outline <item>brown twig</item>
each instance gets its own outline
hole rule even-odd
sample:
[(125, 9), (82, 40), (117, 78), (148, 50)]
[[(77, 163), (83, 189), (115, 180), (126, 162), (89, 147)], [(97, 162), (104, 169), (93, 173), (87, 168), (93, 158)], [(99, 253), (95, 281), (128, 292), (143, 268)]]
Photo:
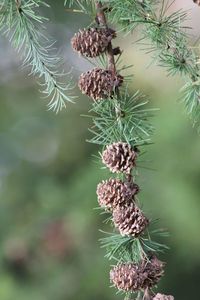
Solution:
[[(106, 18), (103, 5), (102, 5), (101, 1), (96, 1), (97, 17), (98, 23), (102, 26), (108, 29), (107, 19)], [(116, 69), (115, 58), (114, 58), (112, 42), (110, 41), (107, 48), (108, 62), (108, 67), (113, 73), (114, 74), (116, 73)]]
[(21, 5), (21, 0), (15, 0), (18, 10), (19, 9)]
[[(95, 1), (95, 3), (97, 11), (97, 20), (98, 24), (108, 29), (108, 26), (104, 8), (101, 1)], [(112, 42), (110, 41), (107, 48), (108, 65), (109, 71), (110, 69), (113, 73), (114, 76), (117, 73), (115, 60)], [(115, 108), (117, 120), (119, 122), (120, 126), (122, 126), (121, 122), (121, 118), (124, 118), (125, 116), (120, 107), (120, 106), (119, 102), (118, 104)], [(132, 183), (133, 181), (133, 177), (130, 173), (127, 178), (126, 178), (129, 183)], [(116, 88), (115, 93), (116, 91), (117, 96), (121, 95), (120, 94), (119, 92), (119, 88)]]

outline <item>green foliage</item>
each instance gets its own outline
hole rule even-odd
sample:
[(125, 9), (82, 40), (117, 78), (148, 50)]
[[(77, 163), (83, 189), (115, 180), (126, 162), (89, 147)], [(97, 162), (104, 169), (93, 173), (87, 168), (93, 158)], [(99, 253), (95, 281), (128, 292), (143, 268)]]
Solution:
[(141, 251), (142, 249), (140, 241), (138, 238), (134, 238), (127, 236), (122, 236), (119, 234), (115, 234), (115, 235), (105, 232), (103, 232), (107, 237), (100, 239), (101, 247), (106, 248), (107, 254), (104, 256), (110, 260), (115, 260), (117, 263), (122, 262), (139, 262), (142, 258), (143, 251)]
[(151, 230), (151, 234), (147, 230), (145, 234), (141, 237), (135, 238), (128, 236), (121, 236), (120, 234), (116, 234), (104, 232), (103, 233), (107, 235), (107, 237), (100, 239), (101, 247), (106, 249), (107, 252), (105, 257), (106, 257), (110, 260), (114, 260), (118, 263), (123, 262), (138, 262), (145, 257), (149, 258), (148, 257), (147, 253), (157, 253), (162, 252), (169, 248), (165, 245), (155, 241), (151, 239), (151, 235), (158, 238), (166, 234), (160, 230)]
[(89, 113), (93, 113), (92, 119), (93, 121), (93, 127), (89, 130), (94, 136), (89, 141), (96, 144), (105, 145), (115, 142), (120, 141), (127, 142), (133, 145), (144, 145), (152, 142), (150, 137), (153, 132), (153, 126), (150, 124), (149, 119), (153, 114), (154, 109), (146, 108), (148, 102), (147, 98), (138, 91), (132, 95), (129, 95), (127, 87), (119, 96), (115, 95), (110, 99), (103, 100), (98, 103), (94, 103), (93, 107)]
[[(198, 80), (190, 81), (187, 83), (185, 85), (182, 89), (183, 94), (183, 98), (180, 100), (185, 104), (186, 110), (192, 117), (193, 125), (194, 126), (198, 125), (197, 126), (199, 134), (200, 132), (199, 122), (200, 118), (200, 111), (199, 107), (200, 103), (200, 81)], [(197, 101), (194, 101), (194, 99), (197, 99)]]
[[(151, 220), (150, 224), (142, 235), (136, 238), (129, 236), (123, 236), (117, 233), (117, 234), (101, 231), (107, 236), (100, 239), (101, 247), (106, 249), (107, 252), (105, 257), (106, 257), (110, 260), (114, 260), (118, 262), (138, 262), (144, 257), (148, 257), (148, 253), (161, 253), (170, 248), (162, 243), (156, 241), (157, 239), (162, 240), (167, 237), (169, 237), (169, 233), (165, 229), (157, 228), (159, 225), (159, 220)], [(112, 222), (112, 215), (106, 219), (106, 222)]]
[(46, 18), (40, 15), (38, 9), (44, 6), (48, 6), (44, 1), (36, 0), (38, 1), (30, 0), (26, 1), (22, 0), (17, 1), (11, 0), (3, 0), (0, 4), (1, 9), (0, 12), (0, 29), (3, 34), (7, 36), (12, 45), (23, 58), (23, 67), (31, 67), (30, 75), (37, 76), (40, 82), (42, 92), (49, 101), (48, 108), (58, 112), (65, 107), (67, 101), (72, 102), (74, 97), (70, 95), (73, 88), (70, 73), (65, 73), (62, 69), (62, 61), (55, 52), (54, 43), (48, 37), (44, 24), (47, 20)]
[[(199, 96), (200, 98), (199, 90), (196, 86), (199, 82), (200, 71), (195, 51), (188, 46), (188, 36), (187, 27), (184, 26), (184, 22), (188, 19), (188, 12), (181, 10), (169, 13), (169, 10), (175, 1), (162, 0), (161, 5), (158, 5), (161, 1), (154, 1), (142, 0), (144, 1), (132, 0), (123, 1), (117, 0), (111, 0), (109, 3), (110, 10), (107, 15), (112, 23), (118, 26), (119, 25), (123, 31), (130, 33), (139, 25), (143, 25), (142, 34), (141, 38), (137, 41), (143, 44), (143, 48), (148, 52), (153, 53), (153, 61), (166, 68), (169, 75), (174, 75), (178, 74), (186, 80), (186, 84), (183, 88), (184, 91), (183, 102), (187, 112), (191, 117), (194, 126), (197, 126), (198, 130), (200, 130), (200, 122), (197, 118), (200, 113)], [(107, 0), (101, 1), (107, 5)], [(195, 80), (196, 84), (192, 84)], [(187, 88), (189, 84), (190, 89)], [(192, 91), (192, 87), (195, 89)]]
[(189, 48), (185, 47), (186, 41), (185, 37), (183, 36), (178, 36), (176, 40), (174, 41), (173, 46), (169, 46), (167, 50), (163, 49), (160, 53), (159, 55), (160, 65), (167, 68), (167, 71), (169, 75), (174, 75), (179, 74), (187, 76), (189, 75), (191, 79), (196, 77), (199, 71), (196, 62), (196, 56), (193, 51)]
[(109, 1), (109, 5), (106, 0), (103, 0), (102, 3), (104, 3), (110, 7), (110, 11), (108, 15), (108, 16), (112, 23), (119, 24), (122, 29), (128, 32), (130, 32), (137, 27), (139, 23), (147, 22), (146, 21), (146, 15), (147, 13), (151, 13), (154, 6), (158, 1), (154, 0), (152, 1), (146, 0), (142, 1), (134, 0), (125, 0), (127, 1), (113, 0)]
[(89, 14), (93, 16), (95, 19), (96, 14), (95, 5), (94, 6), (94, 1), (88, 0), (65, 0), (64, 5), (67, 6), (75, 11), (77, 11), (81, 12), (85, 14)]

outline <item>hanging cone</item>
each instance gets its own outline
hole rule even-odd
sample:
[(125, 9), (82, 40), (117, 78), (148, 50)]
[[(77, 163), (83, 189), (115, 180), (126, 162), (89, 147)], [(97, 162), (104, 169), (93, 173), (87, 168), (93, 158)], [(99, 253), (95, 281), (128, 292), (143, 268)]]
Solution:
[(148, 219), (145, 217), (141, 210), (137, 207), (136, 207), (134, 203), (130, 203), (129, 205), (125, 205), (121, 207), (120, 206), (116, 207), (113, 211), (113, 221), (115, 226), (119, 231), (121, 235), (130, 235), (136, 237), (140, 235), (146, 228), (149, 223)]
[(158, 294), (152, 299), (155, 300), (174, 300), (174, 297), (173, 296), (169, 296), (162, 294)]
[(132, 169), (135, 165), (135, 161), (137, 157), (138, 150), (133, 148), (129, 144), (121, 142), (117, 142), (107, 146), (102, 155), (102, 160), (105, 165), (109, 168), (112, 173), (118, 173), (122, 172), (123, 173), (130, 174)]
[(79, 79), (79, 87), (82, 93), (87, 95), (93, 99), (94, 100), (105, 99), (112, 95), (115, 89), (120, 86), (123, 82), (123, 78), (121, 75), (115, 74), (110, 70), (105, 70), (100, 68), (96, 68), (94, 69), (82, 74), (81, 75)]
[(90, 28), (88, 29), (80, 30), (79, 32), (75, 34), (71, 41), (71, 43), (73, 50), (84, 56), (92, 58), (96, 57), (105, 52), (107, 48), (109, 43), (112, 39), (116, 37), (116, 33), (115, 31), (111, 29), (97, 28)]
[(141, 268), (142, 266), (144, 274), (146, 272), (148, 275), (144, 282), (145, 289), (146, 288), (150, 288), (154, 286), (158, 283), (160, 279), (164, 274), (164, 266), (165, 264), (159, 260), (158, 259), (156, 256), (152, 256), (149, 261), (143, 261), (143, 263), (141, 264)]
[[(133, 263), (129, 263), (119, 264), (113, 268), (110, 272), (110, 279), (114, 286), (121, 290), (135, 292), (141, 290), (146, 290), (147, 288), (151, 288), (158, 283), (159, 279), (160, 279), (164, 272), (163, 270), (164, 264), (155, 257), (148, 261), (144, 260), (138, 264)], [(172, 299), (165, 299), (167, 300), (174, 300)]]
[(97, 193), (99, 205), (108, 209), (109, 210), (130, 202), (134, 196), (135, 195), (139, 192), (139, 188), (138, 185), (134, 184), (126, 183), (121, 180), (117, 179), (111, 179), (113, 178), (110, 179), (102, 182), (98, 184), (97, 189)]
[(129, 264), (120, 264), (114, 267), (110, 272), (110, 279), (114, 286), (120, 290), (136, 292), (136, 291), (140, 290), (145, 278), (147, 276), (140, 272), (140, 266), (132, 263), (127, 263)]

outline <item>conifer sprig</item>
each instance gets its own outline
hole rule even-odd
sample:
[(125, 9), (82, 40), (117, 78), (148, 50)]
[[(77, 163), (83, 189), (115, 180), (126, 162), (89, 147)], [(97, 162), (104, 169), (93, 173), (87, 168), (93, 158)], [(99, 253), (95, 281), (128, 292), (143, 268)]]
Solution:
[[(130, 143), (134, 146), (139, 145), (143, 145), (151, 143), (151, 136), (154, 130), (149, 120), (153, 115), (156, 109), (151, 109), (146, 107), (148, 103), (148, 98), (138, 91), (132, 94), (133, 95), (129, 94), (128, 87), (121, 92), (119, 96), (115, 95), (113, 98), (106, 101), (102, 101), (98, 103), (94, 103), (93, 107), (90, 111), (90, 116), (93, 120), (93, 127), (89, 130), (93, 135), (89, 142), (101, 145), (107, 145), (120, 140), (121, 141)], [(118, 115), (116, 115), (116, 111), (120, 111)]]
[[(151, 141), (151, 136), (153, 132), (153, 128), (149, 120), (153, 113), (153, 110), (146, 107), (148, 101), (146, 97), (139, 92), (131, 94), (128, 91), (128, 85), (120, 86), (124, 80), (118, 64), (121, 56), (121, 50), (116, 53), (112, 45), (112, 40), (109, 40), (106, 51), (100, 47), (99, 59), (95, 59), (96, 68), (80, 75), (79, 86), (82, 92), (90, 97), (93, 102), (89, 117), (92, 118), (93, 125), (90, 131), (93, 137), (88, 141), (102, 146), (103, 152), (99, 155), (103, 163), (112, 173), (116, 173), (116, 176), (112, 176), (109, 180), (103, 181), (97, 186), (97, 194), (99, 203), (109, 214), (105, 222), (113, 224), (115, 228), (112, 233), (105, 233), (106, 237), (100, 240), (102, 247), (106, 249), (106, 257), (110, 260), (114, 260), (117, 264), (111, 272), (111, 280), (120, 291), (125, 293), (127, 300), (133, 293), (140, 300), (154, 300), (153, 294), (151, 287), (156, 284), (163, 273), (163, 265), (156, 257), (152, 256), (169, 248), (156, 240), (152, 240), (151, 236), (155, 236), (164, 233), (159, 230), (154, 230), (149, 226), (152, 222), (147, 219), (143, 212), (139, 207), (136, 195), (139, 191), (139, 187), (135, 182), (135, 177), (137, 173), (136, 163), (140, 154), (140, 146), (148, 145)], [(84, 40), (82, 31), (72, 39), (74, 50), (80, 49), (83, 56), (93, 58), (93, 52), (90, 50), (94, 43), (98, 43), (98, 39), (102, 39), (102, 42), (106, 37), (102, 34), (97, 36), (98, 28), (109, 30), (113, 30), (108, 27), (106, 14), (107, 8), (102, 1), (92, 1), (96, 8), (95, 25), (84, 32)], [(70, 1), (69, 5), (82, 5), (86, 1)], [(138, 278), (135, 278), (135, 270), (138, 270)], [(137, 282), (141, 275), (141, 281)], [(116, 234), (117, 229), (120, 234)], [(142, 279), (145, 275), (147, 279)]]
[[(180, 10), (170, 13), (169, 10), (174, 2), (172, 1), (162, 0), (161, 5), (158, 5), (161, 1), (151, 1), (145, 0), (141, 1), (137, 0), (124, 1), (116, 0), (112, 0), (108, 2), (111, 10), (109, 14), (111, 21), (117, 25), (120, 24), (123, 30), (129, 33), (137, 26), (142, 24), (143, 26), (142, 36), (139, 42), (143, 41), (147, 52), (152, 52), (154, 61), (158, 61), (158, 65), (165, 67), (169, 75), (179, 74), (186, 80), (186, 84), (181, 88), (184, 92), (181, 101), (184, 105), (193, 122), (193, 125), (197, 125), (198, 131), (200, 128), (200, 122), (199, 118), (200, 112), (199, 97), (200, 99), (199, 88), (199, 82), (200, 70), (197, 61), (196, 53), (188, 45), (188, 38), (187, 27), (184, 26), (184, 22), (187, 20), (188, 12)], [(106, 3), (105, 0), (102, 1)]]
[[(167, 245), (152, 240), (147, 231), (146, 236), (135, 238), (128, 236), (122, 236), (119, 234), (111, 234), (106, 232), (102, 232), (107, 236), (101, 239), (100, 238), (101, 247), (106, 249), (107, 252), (105, 257), (118, 263), (123, 262), (128, 262), (132, 261), (135, 262), (139, 262), (144, 256), (148, 258), (147, 254), (150, 250), (151, 253), (162, 253), (169, 249)], [(159, 238), (159, 234), (162, 235), (162, 231), (161, 234), (158, 230), (158, 234), (154, 234), (155, 238)], [(153, 230), (152, 233), (153, 236)]]
[[(186, 111), (189, 115), (194, 126), (196, 126), (198, 131), (200, 132), (200, 122), (199, 118), (200, 112), (200, 105), (199, 101), (200, 97), (199, 88), (200, 83), (199, 80), (200, 72), (197, 55), (194, 49), (188, 45), (189, 34), (188, 30), (189, 28), (184, 25), (188, 18), (188, 12), (181, 9), (171, 13), (170, 10), (175, 1), (173, 0), (164, 0), (160, 1), (154, 0), (130, 0), (126, 1), (116, 0), (102, 0), (102, 2), (104, 9), (110, 22), (119, 27), (129, 35), (139, 24), (141, 28), (141, 38), (137, 41), (141, 44), (145, 51), (152, 54), (153, 62), (166, 69), (168, 76), (180, 75), (183, 79), (185, 83), (182, 89), (181, 101), (184, 105)], [(75, 5), (89, 1), (71, 0), (71, 5)], [(90, 9), (87, 13), (91, 14)]]
[(23, 67), (31, 67), (30, 75), (36, 76), (39, 80), (42, 92), (49, 102), (48, 104), (48, 108), (56, 112), (58, 112), (66, 106), (66, 102), (73, 102), (74, 98), (71, 93), (73, 86), (70, 73), (65, 73), (63, 70), (63, 64), (62, 59), (58, 57), (57, 53), (55, 53), (54, 44), (48, 37), (44, 23), (48, 20), (39, 14), (38, 9), (44, 6), (48, 6), (44, 1), (36, 0), (30, 0), (26, 1), (22, 0), (5, 0), (0, 2), (0, 29), (3, 34), (7, 36), (12, 45), (23, 58)]

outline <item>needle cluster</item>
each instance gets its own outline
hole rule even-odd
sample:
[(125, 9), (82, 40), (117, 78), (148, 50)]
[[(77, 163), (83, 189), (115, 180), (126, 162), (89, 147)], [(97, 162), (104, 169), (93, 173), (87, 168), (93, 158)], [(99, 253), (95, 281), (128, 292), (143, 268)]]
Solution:
[(11, 44), (21, 56), (22, 60), (22, 66), (26, 67), (30, 70), (30, 74), (37, 78), (41, 87), (41, 91), (48, 102), (48, 108), (56, 112), (58, 112), (66, 107), (66, 102), (73, 102), (74, 98), (72, 95), (73, 84), (70, 72), (66, 73), (63, 69), (63, 62), (55, 50), (54, 43), (48, 35), (46, 31), (45, 24), (47, 23), (48, 19), (41, 15), (40, 12), (41, 8), (48, 7), (45, 1), (39, 0), (0, 0), (0, 32), (7, 37)]

